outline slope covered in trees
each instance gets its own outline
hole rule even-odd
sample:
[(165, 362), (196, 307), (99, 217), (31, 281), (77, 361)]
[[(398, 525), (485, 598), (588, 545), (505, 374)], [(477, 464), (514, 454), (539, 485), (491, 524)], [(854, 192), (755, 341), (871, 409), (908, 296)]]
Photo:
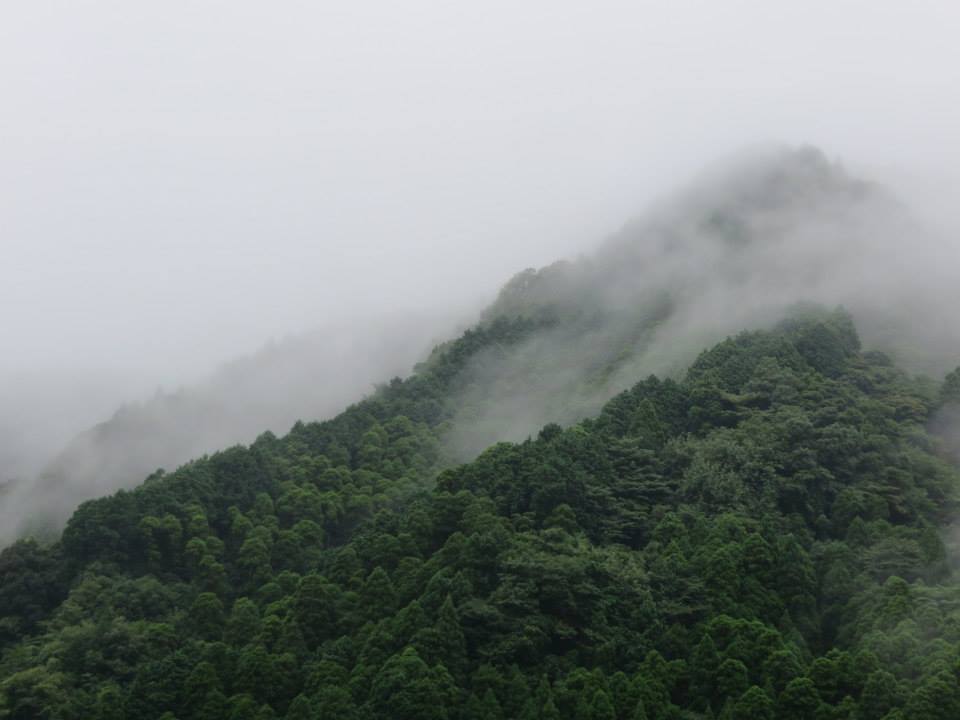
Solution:
[[(16, 474), (17, 463), (5, 464), (11, 442), (24, 445), (17, 436), (0, 430), (0, 547), (24, 532), (58, 534), (78, 503), (121, 489), (133, 487), (158, 468), (174, 468), (194, 458), (239, 443), (250, 443), (266, 429), (284, 433), (300, 418), (318, 419), (334, 416), (390, 376), (408, 373), (439, 337), (445, 337), (455, 320), (435, 314), (403, 315), (324, 328), (270, 343), (256, 352), (223, 366), (202, 382), (170, 392), (159, 392), (147, 401), (121, 407), (110, 418), (43, 453), (37, 448), (22, 454), (37, 457), (38, 470)], [(21, 407), (31, 395), (14, 396), (6, 412)], [(17, 420), (28, 430), (32, 425), (18, 414)], [(36, 445), (48, 448), (49, 439)], [(62, 394), (76, 390), (63, 387)], [(64, 403), (56, 402), (58, 414)]]
[[(583, 258), (517, 274), (485, 312), (483, 321), (522, 317), (540, 324), (520, 342), (474, 353), (462, 369), (462, 380), (449, 397), (453, 409), (442, 439), (444, 450), (466, 462), (496, 441), (522, 440), (549, 422), (569, 424), (598, 413), (605, 402), (644, 376), (678, 377), (704, 348), (745, 328), (771, 327), (798, 301), (845, 306), (853, 313), (867, 346), (887, 351), (904, 367), (942, 377), (960, 358), (960, 330), (944, 318), (943, 307), (955, 302), (958, 283), (942, 251), (887, 191), (852, 176), (816, 149), (773, 150), (740, 157), (709, 172), (654, 206)], [(206, 384), (127, 409), (73, 441), (34, 483), (20, 482), (0, 493), (0, 543), (11, 539), (22, 516), (31, 530), (52, 523), (57, 531), (79, 501), (121, 488), (132, 488), (157, 467), (173, 468), (189, 459), (238, 442), (249, 443), (263, 430), (286, 431), (296, 419), (327, 419), (390, 375), (405, 373), (431, 340), (439, 322), (359, 323), (338, 333), (325, 332), (285, 343), (234, 365)]]
[(0, 718), (387, 718), (487, 719), (793, 718), (918, 720), (960, 716), (960, 596), (948, 529), (957, 509), (958, 476), (927, 427), (956, 396), (954, 379), (942, 387), (910, 377), (879, 352), (863, 352), (851, 319), (843, 312), (796, 314), (775, 329), (737, 334), (700, 355), (680, 380), (648, 378), (614, 397), (598, 415), (567, 426), (548, 425), (527, 442), (495, 444), (467, 465), (452, 466), (442, 442), (481, 356), (494, 362), (553, 326), (549, 316), (490, 321), (442, 348), (410, 378), (395, 381), (330, 421), (298, 425), (283, 439), (266, 433), (248, 448), (233, 447), (79, 508), (56, 545), (21, 541), (0, 554)]

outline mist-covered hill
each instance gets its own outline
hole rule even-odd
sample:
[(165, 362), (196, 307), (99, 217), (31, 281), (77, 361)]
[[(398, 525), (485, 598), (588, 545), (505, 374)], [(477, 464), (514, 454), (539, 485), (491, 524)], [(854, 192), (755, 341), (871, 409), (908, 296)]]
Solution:
[[(172, 469), (191, 459), (237, 443), (249, 443), (265, 430), (284, 433), (299, 419), (328, 418), (375, 389), (376, 385), (398, 375), (405, 375), (439, 338), (452, 331), (458, 319), (441, 313), (396, 315), (385, 312), (383, 317), (327, 327), (270, 343), (257, 352), (237, 359), (213, 372), (205, 381), (169, 392), (158, 391), (151, 399), (123, 406), (101, 423), (81, 433), (47, 458), (35, 476), (14, 473), (14, 464), (2, 466), (11, 471), (5, 492), (0, 493), (0, 543), (8, 542), (19, 532), (57, 532), (79, 502), (119, 489), (136, 486), (157, 469)], [(0, 437), (0, 448), (15, 458), (17, 451), (31, 448), (2, 447), (19, 439), (12, 432)]]
[(19, 541), (0, 556), (0, 718), (334, 718), (467, 719), (495, 718), (617, 720), (665, 718), (934, 720), (960, 713), (960, 585), (947, 526), (956, 513), (960, 480), (924, 427), (954, 392), (911, 379), (880, 353), (863, 353), (849, 315), (810, 311), (766, 332), (742, 333), (701, 354), (680, 382), (648, 378), (615, 397), (598, 416), (565, 428), (552, 424), (522, 444), (498, 443), (469, 464), (434, 474), (445, 464), (440, 440), (465, 368), (476, 354), (514, 348), (538, 331), (537, 322), (496, 320), (448, 345), (428, 367), (323, 423), (299, 424), (284, 439), (266, 433), (250, 446), (217, 453), (143, 485), (79, 507), (58, 544)]
[[(853, 177), (815, 148), (765, 150), (743, 153), (710, 168), (686, 187), (668, 194), (585, 257), (517, 274), (484, 313), (484, 323), (499, 317), (535, 319), (539, 328), (515, 348), (480, 353), (465, 367), (458, 397), (448, 399), (455, 411), (442, 440), (451, 458), (466, 461), (495, 441), (521, 440), (549, 422), (568, 423), (597, 412), (608, 399), (648, 373), (677, 377), (704, 347), (744, 328), (770, 327), (799, 302), (845, 307), (853, 316), (867, 345), (885, 351), (912, 371), (942, 377), (960, 358), (960, 330), (946, 309), (960, 299), (960, 250), (930, 235), (886, 189)], [(370, 391), (376, 383), (404, 373), (454, 322), (408, 317), (394, 322), (358, 323), (287, 341), (221, 370), (210, 382), (121, 409), (114, 417), (77, 437), (46, 466), (39, 479), (7, 490), (0, 512), (8, 539), (15, 528), (58, 527), (79, 501), (121, 487), (133, 487), (158, 468), (172, 469), (191, 458), (237, 442), (248, 443), (262, 430), (285, 431), (294, 421), (327, 418)]]
[[(209, 454), (110, 495), (80, 504), (56, 541), (20, 540), (0, 553), (0, 717), (268, 720), (272, 718), (606, 720), (929, 720), (960, 715), (960, 582), (955, 523), (960, 497), (955, 420), (960, 416), (960, 369), (938, 378), (960, 360), (957, 335), (942, 313), (956, 286), (935, 262), (923, 230), (884, 190), (850, 177), (816, 150), (756, 153), (714, 170), (624, 228), (590, 256), (517, 275), (475, 326), (438, 347), (404, 379), (395, 378), (327, 420), (297, 422), (286, 436), (264, 431), (252, 443)], [(151, 425), (132, 412), (97, 430), (98, 462), (126, 444), (133, 451)], [(238, 411), (193, 399), (164, 416), (162, 397), (151, 406), (166, 425), (183, 421), (186, 436)], [(293, 393), (336, 372), (297, 378), (281, 368), (276, 379)], [(65, 478), (84, 453), (58, 460)]]
[(686, 188), (672, 194), (604, 242), (594, 254), (516, 275), (505, 287), (485, 317), (533, 317), (547, 325), (518, 348), (495, 358), (480, 355), (471, 366), (474, 382), (457, 402), (461, 408), (449, 440), (457, 455), (466, 460), (491, 443), (502, 439), (521, 440), (547, 422), (568, 422), (597, 411), (608, 398), (650, 373), (677, 377), (704, 347), (744, 328), (770, 327), (798, 303), (843, 306), (852, 314), (867, 345), (886, 352), (913, 371), (942, 377), (960, 358), (960, 325), (952, 322), (948, 309), (960, 296), (960, 248), (932, 235), (885, 189), (853, 177), (814, 148), (747, 153), (712, 168)]

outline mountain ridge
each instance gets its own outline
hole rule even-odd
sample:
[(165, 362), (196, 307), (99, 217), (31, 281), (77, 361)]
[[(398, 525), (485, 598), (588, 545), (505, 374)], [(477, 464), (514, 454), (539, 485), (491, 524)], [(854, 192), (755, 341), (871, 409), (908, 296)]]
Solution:
[[(702, 353), (681, 382), (649, 378), (611, 400), (600, 415), (566, 428), (548, 424), (534, 440), (494, 445), (472, 463), (444, 470), (432, 491), (423, 471), (443, 466), (436, 432), (445, 421), (439, 399), (477, 348), (520, 342), (538, 326), (530, 320), (499, 320), (464, 335), (424, 369), (326, 422), (297, 425), (284, 439), (266, 433), (251, 446), (217, 453), (129, 491), (81, 505), (55, 547), (20, 542), (0, 555), (0, 609), (5, 631), (0, 708), (11, 718), (53, 707), (98, 718), (116, 703), (121, 716), (306, 717), (315, 711), (353, 717), (485, 717), (492, 711), (551, 717), (628, 717), (709, 717), (715, 706), (731, 717), (800, 717), (811, 703), (819, 715), (872, 705), (924, 719), (924, 703), (960, 702), (940, 687), (951, 667), (934, 648), (950, 631), (958, 589), (936, 527), (957, 510), (958, 472), (934, 455), (936, 441), (922, 430), (938, 398), (877, 353), (863, 354), (848, 315), (810, 311), (773, 331), (744, 332)], [(885, 644), (928, 643), (918, 670), (891, 657)], [(137, 660), (128, 672), (108, 658), (130, 642)], [(921, 630), (912, 618), (923, 606), (939, 631)], [(42, 667), (57, 693), (37, 695)], [(851, 662), (856, 665), (839, 686), (828, 681)], [(40, 631), (32, 644), (16, 645), (17, 636)], [(887, 596), (909, 599), (886, 611)], [(891, 672), (893, 693), (877, 689)]]
[[(286, 436), (265, 431), (252, 444), (224, 449), (78, 507), (55, 543), (21, 540), (0, 552), (0, 718), (155, 718), (159, 720), (348, 718), (582, 720), (774, 720), (925, 720), (960, 714), (960, 580), (953, 522), (960, 507), (960, 476), (950, 454), (958, 369), (942, 383), (909, 372), (859, 334), (858, 323), (896, 325), (895, 292), (872, 305), (859, 305), (884, 277), (850, 277), (847, 289), (817, 273), (861, 256), (873, 229), (901, 216), (866, 186), (848, 178), (817, 153), (805, 150), (743, 169), (753, 180), (716, 190), (741, 208), (733, 218), (715, 218), (713, 202), (676, 201), (683, 223), (629, 228), (589, 258), (517, 275), (477, 325), (438, 347), (405, 378), (395, 378), (330, 419), (296, 423)], [(736, 305), (749, 298), (770, 297), (768, 306)], [(816, 301), (847, 297), (849, 310)], [(755, 294), (780, 283), (778, 295)]]
[[(481, 324), (499, 317), (527, 317), (544, 321), (543, 329), (514, 351), (497, 357), (478, 356), (464, 375), (473, 374), (455, 401), (462, 409), (445, 441), (453, 457), (466, 461), (497, 440), (520, 440), (548, 422), (568, 423), (599, 411), (604, 402), (645, 374), (679, 376), (702, 348), (746, 327), (771, 327), (798, 303), (811, 302), (850, 309), (869, 345), (886, 351), (916, 370), (945, 374), (960, 354), (960, 333), (913, 323), (913, 315), (937, 312), (944, 293), (909, 298), (891, 276), (910, 270), (908, 262), (888, 254), (892, 241), (921, 234), (899, 202), (881, 187), (855, 178), (814, 147), (747, 152), (715, 165), (606, 239), (591, 254), (518, 273), (480, 315)], [(23, 479), (7, 488), (7, 506), (33, 519), (30, 529), (59, 528), (76, 502), (121, 487), (130, 487), (158, 468), (173, 468), (192, 457), (235, 442), (249, 442), (264, 428), (283, 431), (299, 419), (323, 418), (363, 394), (351, 383), (316, 382), (315, 377), (348, 373), (372, 384), (406, 372), (435, 336), (434, 323), (420, 321), (347, 328), (329, 349), (322, 333), (263, 352), (189, 391), (162, 394), (149, 403), (122, 409), (113, 418), (73, 439), (32, 484)], [(351, 355), (337, 347), (357, 345)], [(936, 348), (925, 355), (915, 349)]]

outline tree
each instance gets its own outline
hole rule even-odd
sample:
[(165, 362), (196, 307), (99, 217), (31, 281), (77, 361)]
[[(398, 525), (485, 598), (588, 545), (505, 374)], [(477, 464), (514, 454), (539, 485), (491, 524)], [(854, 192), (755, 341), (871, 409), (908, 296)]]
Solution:
[(812, 680), (804, 677), (791, 680), (780, 694), (777, 707), (778, 717), (784, 720), (804, 720), (808, 718), (812, 718), (822, 703)]
[(293, 613), (308, 648), (313, 649), (332, 634), (335, 627), (335, 611), (332, 598), (327, 589), (327, 583), (321, 575), (310, 574), (302, 577), (299, 583), (294, 600)]
[(612, 703), (607, 693), (602, 689), (598, 689), (594, 694), (591, 704), (590, 711), (590, 720), (616, 720), (616, 714)]
[(404, 651), (391, 657), (375, 677), (371, 689), (371, 701), (377, 712), (399, 720), (446, 720), (448, 716), (447, 701), (450, 691), (423, 661), (412, 647), (407, 647)]
[(222, 635), (224, 628), (224, 619), (223, 604), (217, 596), (210, 592), (199, 593), (192, 605), (189, 618), (194, 632), (201, 638), (207, 640), (219, 639)]
[(695, 648), (690, 662), (691, 682), (691, 693), (699, 702), (699, 707), (707, 707), (715, 697), (716, 693), (715, 680), (718, 670), (721, 661), (714, 642), (709, 634), (705, 633)]
[(953, 674), (947, 671), (941, 671), (927, 679), (911, 693), (903, 710), (905, 715), (912, 720), (934, 720), (938, 718), (960, 717), (960, 687), (956, 678)]
[(903, 701), (899, 696), (896, 678), (889, 672), (882, 670), (877, 670), (869, 675), (861, 696), (858, 709), (858, 718), (864, 720), (880, 720)]
[(774, 703), (764, 691), (756, 686), (752, 686), (739, 698), (733, 706), (732, 716), (733, 720), (775, 720), (775, 710)]
[(739, 698), (747, 689), (748, 683), (748, 670), (742, 661), (732, 658), (726, 658), (720, 665), (717, 672), (716, 685), (719, 700)]
[(224, 640), (234, 646), (240, 646), (248, 643), (259, 635), (261, 624), (259, 611), (255, 603), (247, 597), (240, 597), (234, 603), (225, 629)]
[(440, 609), (436, 622), (432, 628), (427, 628), (416, 635), (416, 645), (423, 650), (425, 657), (432, 663), (443, 663), (455, 677), (462, 677), (466, 669), (466, 643), (456, 610), (448, 593)]
[[(210, 662), (202, 661), (196, 665), (187, 677), (184, 687), (183, 700), (180, 714), (184, 717), (195, 717), (200, 720), (204, 717), (198, 711), (205, 706), (212, 693), (219, 693), (222, 689), (220, 681), (215, 668)], [(211, 697), (212, 703), (218, 700)]]
[(377, 566), (370, 574), (364, 584), (361, 594), (364, 612), (367, 619), (374, 620), (389, 614), (395, 610), (397, 602), (395, 589), (389, 577), (382, 567)]

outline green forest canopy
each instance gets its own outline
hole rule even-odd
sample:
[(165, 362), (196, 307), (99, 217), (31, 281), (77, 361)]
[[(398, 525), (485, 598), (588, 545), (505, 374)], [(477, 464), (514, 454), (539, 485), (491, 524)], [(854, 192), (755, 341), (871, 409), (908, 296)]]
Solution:
[(0, 718), (238, 720), (329, 718), (652, 720), (656, 718), (919, 720), (960, 716), (960, 588), (948, 546), (960, 479), (927, 429), (932, 417), (957, 390), (909, 377), (880, 353), (862, 352), (851, 319), (840, 311), (800, 315), (771, 331), (745, 332), (704, 351), (680, 381), (648, 378), (612, 399), (598, 415), (565, 428), (550, 424), (524, 443), (497, 443), (467, 465), (452, 465), (442, 447), (470, 358), (520, 342), (547, 319), (492, 320), (441, 348), (412, 377), (394, 381), (330, 421), (298, 424), (282, 439), (266, 433), (248, 448), (235, 447), (147, 479), (139, 488), (81, 504), (55, 544), (22, 540), (0, 554)]

